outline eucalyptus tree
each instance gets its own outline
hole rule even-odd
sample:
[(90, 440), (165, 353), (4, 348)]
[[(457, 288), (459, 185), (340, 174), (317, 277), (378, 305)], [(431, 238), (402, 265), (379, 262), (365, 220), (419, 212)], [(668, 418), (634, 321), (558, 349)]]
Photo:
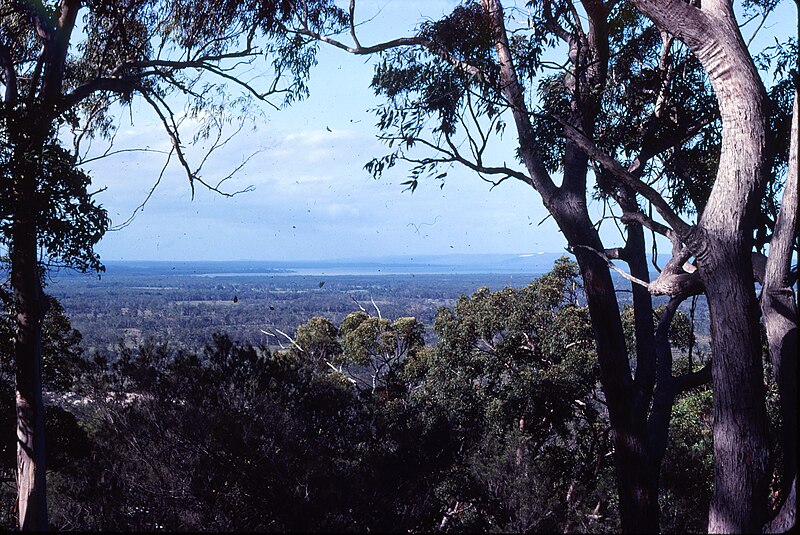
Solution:
[[(47, 528), (41, 386), (41, 325), (47, 302), (42, 289), (43, 266), (49, 261), (85, 270), (102, 268), (93, 247), (107, 228), (107, 217), (88, 191), (89, 178), (79, 167), (84, 140), (102, 134), (113, 140), (115, 116), (138, 99), (157, 115), (171, 144), (170, 158), (175, 158), (187, 175), (193, 194), (196, 184), (224, 194), (218, 181), (207, 181), (200, 173), (203, 161), (193, 165), (185, 147), (181, 119), (190, 116), (201, 124), (197, 137), (208, 137), (214, 149), (225, 143), (225, 126), (236, 122), (248, 102), (263, 101), (278, 107), (306, 94), (305, 73), (314, 60), (314, 49), (297, 49), (294, 37), (283, 32), (279, 23), (289, 15), (292, 3), (278, 0), (262, 2), (125, 0), (117, 2), (89, 0), (3, 0), (0, 4), (0, 82), (3, 88), (0, 115), (2, 174), (2, 239), (9, 252), (10, 283), (14, 295), (17, 408), (19, 523), (22, 530)], [(304, 12), (314, 28), (337, 22), (335, 11), (309, 4)], [(272, 76), (253, 81), (242, 76), (249, 64), (267, 55)], [(73, 135), (73, 147), (65, 148), (61, 141), (69, 130)]]
[[(669, 353), (659, 339), (682, 299), (701, 293), (707, 294), (712, 313), (716, 472), (709, 527), (713, 530), (754, 530), (766, 520), (768, 465), (765, 403), (751, 253), (755, 234), (764, 242), (783, 227), (796, 251), (796, 224), (780, 225), (758, 210), (766, 179), (773, 159), (785, 162), (790, 151), (777, 141), (789, 139), (789, 120), (775, 120), (787, 106), (766, 106), (768, 97), (728, 2), (704, 2), (701, 8), (681, 1), (659, 2), (578, 1), (510, 2), (507, 11), (499, 0), (465, 1), (440, 20), (423, 23), (413, 34), (365, 46), (358, 38), (355, 0), (341, 14), (350, 24), (339, 35), (316, 32), (300, 13), (293, 23), (296, 34), (359, 55), (379, 54), (372, 87), (387, 103), (377, 108), (379, 134), (392, 151), (367, 163), (367, 170), (377, 177), (400, 162), (411, 163), (409, 187), (412, 191), (424, 175), (444, 180), (449, 166), (463, 166), (495, 185), (511, 178), (533, 187), (562, 232), (580, 267), (597, 347), (602, 382), (613, 431), (621, 523), (624, 531), (657, 531), (659, 473), (674, 398), (689, 387), (710, 380), (711, 365), (674, 377)], [(635, 359), (629, 359), (612, 276), (613, 260), (627, 262), (635, 313)], [(673, 245), (673, 256), (653, 282), (649, 277), (645, 231), (665, 235)], [(771, 256), (782, 266), (780, 287), (794, 301), (788, 267), (793, 246)], [(517, 162), (498, 159), (493, 150), (510, 125)], [(602, 239), (598, 228), (607, 218), (623, 224), (621, 247)], [(658, 328), (653, 321), (652, 294), (672, 297)], [(593, 218), (588, 206), (594, 197), (611, 211), (611, 217)], [(776, 2), (747, 2), (768, 15)], [(766, 124), (769, 119), (779, 134), (767, 142)], [(789, 315), (784, 333), (796, 328), (796, 316)]]

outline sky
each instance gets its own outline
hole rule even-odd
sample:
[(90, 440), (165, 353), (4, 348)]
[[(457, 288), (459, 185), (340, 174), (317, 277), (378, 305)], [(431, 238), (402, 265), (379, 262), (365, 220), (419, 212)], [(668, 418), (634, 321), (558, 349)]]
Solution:
[[(369, 159), (388, 152), (376, 139), (375, 116), (369, 110), (379, 102), (369, 88), (373, 64), (330, 47), (322, 47), (310, 83), (310, 98), (279, 111), (264, 108), (267, 119), (256, 132), (243, 132), (204, 166), (203, 177), (212, 183), (227, 175), (249, 155), (258, 152), (226, 185), (228, 192), (252, 186), (252, 191), (227, 198), (198, 186), (193, 199), (185, 172), (173, 160), (146, 205), (125, 228), (108, 232), (97, 248), (102, 260), (309, 260), (461, 253), (527, 253), (563, 251), (566, 243), (532, 187), (510, 179), (495, 188), (461, 167), (449, 169), (445, 183), (422, 180), (413, 195), (401, 183), (408, 179), (402, 167), (388, 172), (377, 181), (362, 168)], [(108, 188), (97, 196), (116, 226), (127, 220), (147, 196), (165, 163), (163, 152), (124, 152), (88, 164), (95, 189)], [(372, 19), (360, 29), (362, 45), (390, 36), (408, 35), (416, 22), (448, 12), (457, 3), (449, 0), (407, 1), (363, 2), (359, 19)], [(116, 147), (147, 147), (152, 150), (168, 150), (169, 142), (155, 117), (143, 106), (136, 104), (126, 114), (115, 140)], [(497, 162), (513, 161), (514, 131), (509, 127), (504, 143), (493, 154)], [(592, 205), (593, 212), (599, 213), (600, 205)], [(197, 160), (200, 150), (189, 152)]]

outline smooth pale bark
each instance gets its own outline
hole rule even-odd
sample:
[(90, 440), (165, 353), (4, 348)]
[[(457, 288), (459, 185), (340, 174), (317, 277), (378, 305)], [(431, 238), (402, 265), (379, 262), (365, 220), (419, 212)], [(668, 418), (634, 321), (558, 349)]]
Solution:
[(42, 531), (48, 528), (46, 498), (44, 423), (44, 410), (41, 379), (41, 338), (44, 303), (36, 265), (36, 246), (31, 247), (28, 231), (21, 225), (15, 225), (15, 238), (12, 256), (12, 283), (14, 287), (17, 332), (15, 341), (17, 436), (17, 472), (19, 528), (23, 530)]
[(720, 161), (715, 183), (697, 229), (687, 241), (696, 258), (700, 277), (705, 286), (711, 320), (713, 375), (714, 488), (709, 515), (708, 531), (716, 533), (759, 532), (765, 520), (768, 479), (767, 424), (757, 304), (753, 290), (750, 229), (765, 177), (765, 91), (739, 30), (730, 3), (722, 0), (706, 0), (697, 8), (678, 0), (633, 0), (638, 8), (658, 24), (685, 42), (699, 59), (709, 76), (718, 101), (723, 127)]

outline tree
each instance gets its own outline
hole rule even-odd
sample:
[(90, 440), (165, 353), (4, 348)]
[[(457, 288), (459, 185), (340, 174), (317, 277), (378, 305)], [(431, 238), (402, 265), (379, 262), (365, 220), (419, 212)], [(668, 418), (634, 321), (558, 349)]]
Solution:
[[(678, 2), (651, 2), (635, 1), (638, 7), (656, 22), (686, 43), (703, 65), (714, 87), (722, 121), (722, 144), (715, 182), (698, 224), (678, 234), (686, 249), (677, 258), (692, 254), (697, 259), (698, 275), (704, 286), (711, 314), (714, 400), (714, 448), (715, 480), (708, 527), (710, 532), (744, 532), (760, 530), (766, 521), (766, 492), (768, 483), (765, 398), (756, 299), (753, 291), (752, 234), (758, 198), (764, 187), (768, 163), (766, 155), (767, 95), (736, 22), (732, 4), (727, 2), (709, 2), (697, 7)], [(773, 238), (777, 250), (771, 250), (772, 264), (781, 266), (775, 286), (786, 287), (791, 253), (790, 243), (796, 239), (796, 222), (793, 228), (778, 228)], [(796, 332), (796, 307), (784, 317)], [(781, 212), (796, 210), (796, 203), (787, 206), (785, 197)], [(789, 203), (792, 199), (791, 172), (788, 185)]]
[[(180, 115), (173, 110), (177, 102), (185, 102), (184, 116), (196, 117), (203, 124), (194, 138), (211, 138), (212, 151), (225, 144), (225, 128), (235, 126), (249, 102), (276, 98), (284, 105), (305, 94), (304, 76), (314, 57), (314, 49), (299, 49), (291, 36), (285, 34), (277, 23), (289, 15), (291, 4), (281, 1), (259, 2), (133, 1), (114, 2), (70, 0), (49, 1), (5, 0), (0, 4), (0, 74), (4, 91), (0, 111), (0, 157), (3, 165), (2, 240), (8, 251), (14, 301), (17, 408), (19, 515), (21, 529), (47, 528), (44, 469), (43, 410), (41, 395), (41, 324), (48, 305), (42, 290), (43, 266), (38, 255), (40, 248), (47, 262), (85, 269), (100, 269), (99, 259), (92, 249), (107, 227), (107, 219), (86, 191), (89, 179), (80, 169), (83, 140), (95, 134), (113, 139), (114, 115), (138, 97), (154, 111), (173, 145), (167, 161), (175, 157), (187, 174), (192, 191), (197, 184), (219, 193), (225, 178), (209, 183), (201, 175), (202, 163), (191, 168), (183, 143)], [(263, 55), (270, 57), (274, 79), (249, 83), (240, 78), (241, 67)], [(316, 29), (339, 22), (334, 11), (310, 3), (305, 11)], [(73, 132), (73, 149), (62, 148), (60, 141), (65, 130)], [(218, 79), (216, 87), (207, 81), (210, 75)]]
[[(80, 344), (81, 334), (73, 328), (60, 303), (48, 295), (48, 310), (43, 321), (42, 360), (42, 386), (52, 397), (74, 389), (86, 367)], [(45, 434), (50, 447), (47, 452), (47, 465), (51, 472), (66, 469), (73, 459), (79, 458), (86, 453), (86, 436), (71, 413), (58, 406), (47, 406), (44, 415)], [(13, 317), (9, 314), (0, 321), (0, 388), (2, 395), (0, 402), (0, 426), (9, 431), (15, 427), (14, 378)], [(3, 484), (15, 482), (17, 441), (14, 434), (6, 432), (0, 448), (0, 467)], [(10, 311), (13, 297), (5, 288), (0, 288), (4, 310)], [(2, 512), (2, 524), (7, 529), (11, 529), (16, 522), (11, 522), (12, 507)], [(2, 497), (5, 504), (16, 503), (16, 492), (7, 492), (3, 488)]]
[(602, 482), (611, 467), (605, 460), (610, 447), (605, 410), (596, 385), (599, 378), (594, 341), (586, 307), (579, 304), (578, 265), (564, 258), (557, 261), (552, 271), (519, 290), (507, 288), (494, 293), (483, 287), (469, 297), (463, 295), (452, 309), (441, 308), (434, 323), (438, 341), (425, 361), (425, 377), (415, 395), (423, 418), (438, 411), (446, 416), (459, 452), (442, 487), (448, 505), (439, 528), (481, 531), (493, 528), (508, 532), (566, 532), (572, 526), (584, 532), (614, 521), (597, 512), (609, 504)]
[(415, 359), (424, 345), (424, 326), (414, 317), (402, 317), (392, 322), (381, 317), (370, 316), (362, 311), (349, 314), (344, 318), (340, 326), (342, 342), (342, 353), (338, 360), (339, 363), (356, 367), (351, 375), (355, 377), (359, 387), (369, 389), (374, 394), (379, 388), (391, 396), (396, 395), (398, 388), (405, 388), (401, 371), (408, 361)]
[[(780, 106), (770, 115), (765, 90), (727, 2), (704, 3), (701, 8), (681, 2), (548, 1), (511, 7), (511, 18), (498, 0), (463, 3), (441, 20), (422, 24), (415, 35), (366, 46), (357, 39), (354, 0), (346, 13), (352, 45), (335, 35), (315, 33), (300, 15), (294, 29), (300, 35), (359, 55), (380, 54), (372, 86), (388, 102), (378, 109), (378, 129), (393, 151), (366, 164), (376, 177), (403, 160), (412, 165), (408, 186), (413, 190), (423, 175), (444, 179), (443, 166), (462, 165), (496, 185), (511, 177), (535, 188), (564, 235), (580, 267), (596, 341), (601, 377), (613, 432), (622, 531), (658, 531), (659, 472), (668, 435), (670, 413), (677, 395), (709, 379), (711, 367), (674, 376), (667, 333), (678, 304), (694, 294), (705, 293), (711, 307), (715, 429), (715, 483), (708, 528), (714, 531), (759, 530), (766, 519), (768, 471), (763, 377), (751, 255), (754, 237), (772, 233), (770, 218), (756, 216), (769, 169), (788, 155), (773, 144), (767, 152), (766, 122), (779, 116)], [(631, 367), (610, 268), (614, 258), (629, 264), (635, 320), (635, 369)], [(595, 194), (625, 226), (623, 247), (606, 247), (588, 210), (590, 169), (595, 177)], [(650, 282), (643, 230), (665, 235), (673, 243), (673, 257)], [(517, 166), (493, 160), (491, 149), (508, 124), (514, 128)], [(652, 293), (672, 298), (657, 327), (653, 322)], [(544, 53), (559, 43), (568, 51), (563, 68), (547, 71), (554, 63)], [(771, 254), (787, 273), (792, 247)], [(774, 121), (783, 139), (788, 139), (788, 122)], [(789, 243), (796, 243), (796, 226), (788, 225)], [(789, 316), (785, 332), (796, 329), (796, 318)], [(793, 295), (786, 276), (780, 286)], [(775, 3), (759, 5), (767, 15)], [(791, 404), (791, 392), (781, 395)], [(683, 217), (695, 215), (694, 224)]]

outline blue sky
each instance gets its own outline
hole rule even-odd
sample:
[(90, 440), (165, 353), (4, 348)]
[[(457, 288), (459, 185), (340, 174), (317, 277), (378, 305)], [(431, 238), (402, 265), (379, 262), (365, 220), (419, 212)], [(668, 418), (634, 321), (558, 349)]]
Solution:
[[(366, 110), (378, 103), (369, 88), (373, 66), (364, 60), (324, 46), (310, 82), (311, 98), (278, 112), (265, 108), (268, 119), (257, 131), (243, 133), (203, 169), (206, 179), (225, 176), (249, 154), (260, 151), (228, 184), (229, 191), (253, 185), (254, 191), (227, 198), (199, 188), (192, 201), (186, 177), (173, 162), (150, 200), (129, 226), (107, 234), (97, 249), (104, 260), (287, 260), (459, 253), (526, 253), (563, 251), (565, 243), (551, 218), (540, 224), (547, 214), (534, 190), (512, 179), (493, 189), (478, 177), (461, 168), (450, 169), (443, 189), (435, 181), (422, 181), (413, 195), (399, 184), (408, 178), (401, 168), (388, 173), (379, 181), (372, 179), (362, 166), (372, 157), (387, 151), (375, 138), (375, 116)], [(109, 188), (97, 196), (116, 225), (125, 221), (147, 195), (163, 165), (165, 156), (155, 153), (125, 153), (90, 164), (95, 186)], [(382, 38), (380, 34), (408, 34), (419, 19), (439, 17), (456, 3), (449, 0), (383, 2), (364, 2), (358, 18), (377, 17), (363, 28), (360, 37), (364, 45)], [(118, 146), (168, 149), (169, 143), (155, 119), (144, 107), (134, 106), (116, 137)], [(509, 128), (504, 145), (496, 150), (498, 161), (513, 161), (514, 132)]]

